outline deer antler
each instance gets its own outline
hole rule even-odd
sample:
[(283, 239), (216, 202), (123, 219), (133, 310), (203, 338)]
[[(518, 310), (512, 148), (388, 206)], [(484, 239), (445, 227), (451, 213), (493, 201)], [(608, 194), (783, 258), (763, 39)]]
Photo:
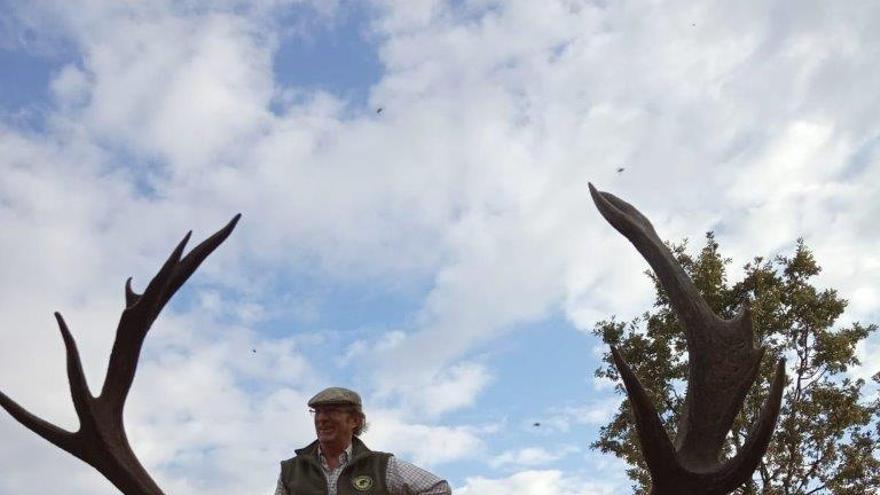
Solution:
[(81, 425), (77, 432), (66, 431), (30, 413), (0, 391), (0, 405), (22, 424), (43, 438), (94, 467), (126, 495), (163, 495), (162, 491), (142, 466), (128, 443), (123, 422), (123, 411), (126, 399), (134, 378), (143, 341), (152, 324), (164, 306), (199, 266), (231, 233), (240, 217), (239, 213), (224, 227), (181, 258), (182, 254), (192, 232), (185, 236), (141, 295), (135, 293), (131, 288), (131, 277), (127, 280), (125, 288), (126, 306), (120, 318), (103, 388), (98, 398), (92, 395), (86, 381), (75, 341), (61, 315), (54, 313), (66, 347), (68, 376), (72, 400)]
[(739, 453), (724, 463), (719, 460), (724, 441), (743, 402), (758, 373), (764, 349), (755, 347), (751, 316), (747, 306), (732, 320), (724, 320), (715, 315), (669, 250), (659, 238), (649, 220), (631, 205), (611, 194), (599, 191), (589, 184), (592, 198), (603, 217), (632, 243), (654, 270), (685, 330), (689, 361), (688, 387), (674, 446), (670, 440), (645, 389), (617, 349), (612, 347), (613, 360), (623, 380), (635, 419), (644, 457), (651, 475), (653, 495), (721, 495), (729, 493), (749, 479), (766, 451), (778, 416), (785, 382), (785, 359), (777, 364), (770, 391), (757, 422)]

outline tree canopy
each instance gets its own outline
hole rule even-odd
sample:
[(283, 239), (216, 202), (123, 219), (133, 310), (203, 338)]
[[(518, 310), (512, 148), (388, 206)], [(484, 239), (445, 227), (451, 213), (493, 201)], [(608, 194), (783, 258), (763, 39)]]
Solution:
[[(799, 239), (792, 256), (757, 257), (745, 265), (742, 281), (731, 284), (726, 273), (731, 260), (722, 256), (713, 234), (709, 232), (702, 250), (690, 255), (686, 241), (669, 247), (711, 308), (721, 317), (731, 318), (747, 303), (752, 309), (756, 340), (766, 348), (760, 375), (735, 422), (724, 451), (730, 456), (742, 445), (766, 398), (775, 363), (782, 355), (788, 359), (789, 380), (772, 444), (751, 481), (735, 492), (739, 494), (799, 495), (824, 494), (845, 495), (880, 494), (880, 399), (869, 397), (865, 380), (852, 378), (847, 371), (860, 364), (855, 347), (878, 329), (875, 324), (853, 323), (842, 328), (835, 325), (848, 303), (833, 289), (819, 289), (813, 285), (813, 278), (822, 271), (809, 248)], [(655, 406), (669, 434), (673, 439), (684, 397), (688, 367), (685, 334), (655, 274), (647, 272), (655, 287), (654, 307), (628, 322), (612, 318), (597, 323), (594, 332), (606, 344), (617, 346), (653, 396)], [(624, 400), (612, 419), (601, 428), (600, 437), (591, 447), (625, 459), (636, 494), (648, 494), (650, 479), (641, 455), (637, 436), (628, 403)], [(608, 351), (595, 375), (618, 382), (617, 393), (625, 394)], [(880, 372), (872, 378), (880, 383)]]

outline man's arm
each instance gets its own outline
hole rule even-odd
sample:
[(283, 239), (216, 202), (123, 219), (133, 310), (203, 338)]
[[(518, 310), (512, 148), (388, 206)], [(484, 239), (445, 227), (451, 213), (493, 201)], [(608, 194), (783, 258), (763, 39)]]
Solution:
[(410, 463), (398, 459), (393, 455), (388, 460), (386, 479), (389, 491), (393, 495), (451, 495), (452, 491), (447, 481), (442, 479), (435, 475)]

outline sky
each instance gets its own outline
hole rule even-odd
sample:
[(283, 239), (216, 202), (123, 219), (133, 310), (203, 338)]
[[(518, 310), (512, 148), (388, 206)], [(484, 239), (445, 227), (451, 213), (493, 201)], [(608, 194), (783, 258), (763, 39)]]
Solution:
[[(649, 308), (653, 295), (644, 260), (597, 213), (586, 190), (588, 181), (637, 205), (665, 240), (698, 242), (711, 230), (732, 262), (732, 278), (751, 257), (790, 253), (801, 236), (824, 268), (817, 285), (836, 288), (850, 302), (842, 322), (880, 322), (880, 91), (880, 4), (872, 1), (388, 0), (154, 0), (0, 1), (0, 389), (36, 414), (72, 431), (78, 426), (66, 382), (63, 347), (51, 313), (60, 310), (78, 341), (90, 387), (100, 391), (129, 275), (141, 291), (187, 230), (200, 241), (240, 212), (243, 218), (230, 238), (207, 260), (161, 315), (147, 338), (124, 418), (133, 449), (167, 494), (272, 494), (281, 461), (315, 438), (306, 400), (324, 387), (338, 384), (361, 392), (370, 424), (365, 443), (439, 473), (462, 495), (596, 495), (629, 493), (624, 463), (588, 448), (621, 401), (612, 384), (592, 377), (604, 349), (591, 330), (603, 318), (629, 319)], [(0, 495), (101, 495), (118, 493), (99, 473), (0, 414)], [(875, 336), (858, 349), (864, 365), (847, 372), (866, 378), (880, 370), (880, 337)]]

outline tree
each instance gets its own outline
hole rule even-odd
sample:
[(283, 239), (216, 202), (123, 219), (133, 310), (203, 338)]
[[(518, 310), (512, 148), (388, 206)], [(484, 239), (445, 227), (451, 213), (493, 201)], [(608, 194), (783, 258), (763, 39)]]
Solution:
[[(819, 290), (810, 282), (821, 270), (809, 248), (799, 239), (793, 257), (778, 256), (768, 261), (758, 256), (744, 266), (744, 280), (731, 285), (726, 272), (731, 260), (723, 257), (711, 231), (702, 250), (696, 255), (688, 254), (687, 241), (669, 247), (712, 309), (721, 317), (732, 318), (745, 303), (751, 306), (756, 336), (767, 349), (757, 385), (749, 394), (731, 432), (725, 450), (728, 455), (740, 448), (766, 397), (775, 362), (782, 356), (788, 357), (790, 378), (772, 443), (751, 481), (735, 493), (742, 494), (794, 495), (829, 494), (839, 495), (880, 494), (880, 399), (865, 400), (865, 380), (848, 378), (846, 371), (861, 364), (855, 354), (857, 344), (876, 331), (877, 325), (856, 323), (839, 329), (834, 326), (848, 303), (832, 289)], [(647, 272), (655, 287), (656, 298), (652, 309), (627, 323), (613, 318), (597, 323), (593, 332), (607, 344), (616, 346), (653, 396), (654, 404), (671, 438), (675, 431), (681, 409), (688, 370), (684, 332), (654, 272)], [(591, 447), (624, 459), (631, 467), (627, 470), (637, 494), (647, 494), (650, 482), (628, 404), (625, 400)], [(625, 393), (610, 353), (606, 353), (595, 376), (617, 381), (617, 393)], [(872, 378), (880, 384), (880, 372)]]

